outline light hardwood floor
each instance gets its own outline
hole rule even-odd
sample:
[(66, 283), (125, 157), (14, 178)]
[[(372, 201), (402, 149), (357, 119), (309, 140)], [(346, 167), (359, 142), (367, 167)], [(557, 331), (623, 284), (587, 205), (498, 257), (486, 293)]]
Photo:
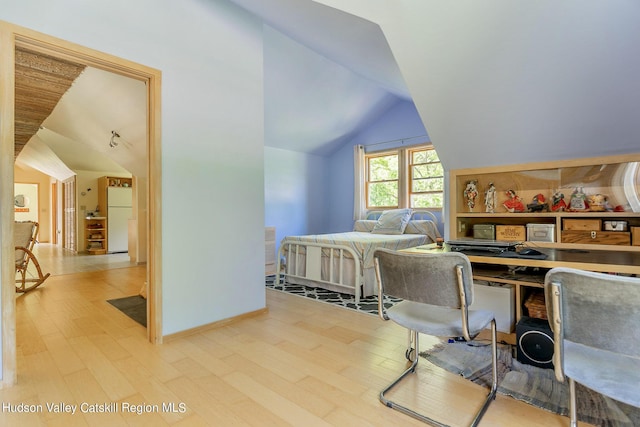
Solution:
[[(378, 391), (404, 369), (405, 332), (390, 322), (383, 322), (376, 317), (273, 291), (267, 291), (268, 313), (155, 346), (147, 342), (144, 328), (116, 310), (105, 300), (138, 293), (145, 274), (145, 267), (103, 268), (52, 276), (36, 291), (17, 297), (18, 385), (0, 390), (3, 410), (0, 414), (0, 425), (41, 426), (163, 426), (416, 426), (424, 424), (383, 406), (378, 400)], [(467, 425), (486, 392), (479, 386), (423, 362), (419, 368), (419, 380), (408, 381), (394, 397), (430, 413), (453, 426)], [(538, 409), (500, 394), (483, 419), (481, 426), (567, 426), (568, 419)], [(76, 414), (52, 412), (46, 404), (79, 405)], [(6, 407), (10, 405), (41, 405), (42, 412), (16, 413)], [(128, 412), (140, 408), (134, 405), (147, 405), (145, 413)], [(85, 412), (116, 408), (115, 412)], [(436, 342), (425, 338), (422, 343), (426, 346)]]

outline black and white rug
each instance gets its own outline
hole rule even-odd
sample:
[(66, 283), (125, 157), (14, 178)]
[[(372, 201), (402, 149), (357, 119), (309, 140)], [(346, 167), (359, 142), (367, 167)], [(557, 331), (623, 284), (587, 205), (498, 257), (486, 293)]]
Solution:
[[(378, 299), (377, 295), (360, 298), (360, 302), (356, 303), (353, 295), (327, 290), (325, 289), (287, 283), (281, 278), (280, 283), (274, 283), (276, 276), (266, 276), (266, 286), (268, 288), (327, 303), (354, 310), (378, 316)], [(384, 302), (384, 306), (388, 308), (401, 301), (401, 299), (385, 297)]]

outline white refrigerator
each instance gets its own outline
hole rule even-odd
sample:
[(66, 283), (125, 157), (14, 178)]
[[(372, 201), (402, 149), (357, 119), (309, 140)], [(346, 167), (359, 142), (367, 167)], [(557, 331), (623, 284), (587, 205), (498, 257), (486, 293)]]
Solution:
[(132, 216), (132, 187), (107, 187), (107, 250), (109, 253), (128, 252), (128, 221)]

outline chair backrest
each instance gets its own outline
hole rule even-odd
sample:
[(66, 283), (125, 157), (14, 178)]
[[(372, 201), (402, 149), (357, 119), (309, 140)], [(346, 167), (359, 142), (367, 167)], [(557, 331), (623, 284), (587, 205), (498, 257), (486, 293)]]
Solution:
[[(35, 244), (38, 231), (38, 223), (31, 221), (14, 221), (14, 247), (23, 247), (31, 251), (32, 251)], [(26, 256), (26, 252), (17, 249), (15, 252), (16, 263), (22, 262)]]
[[(640, 347), (638, 338), (640, 337), (640, 279), (636, 278), (591, 272), (567, 268), (554, 268), (548, 272), (545, 278), (545, 292), (546, 306), (550, 325), (559, 344), (564, 340), (631, 356), (640, 357)], [(560, 319), (561, 327), (556, 323), (554, 319)]]
[[(386, 249), (377, 249), (374, 254), (378, 267), (383, 294), (411, 301), (452, 308), (463, 308), (465, 302), (467, 307), (472, 304), (473, 300), (472, 267), (467, 256), (459, 252), (427, 253), (421, 253), (399, 252)], [(466, 301), (462, 301), (459, 286), (458, 272), (460, 272)]]

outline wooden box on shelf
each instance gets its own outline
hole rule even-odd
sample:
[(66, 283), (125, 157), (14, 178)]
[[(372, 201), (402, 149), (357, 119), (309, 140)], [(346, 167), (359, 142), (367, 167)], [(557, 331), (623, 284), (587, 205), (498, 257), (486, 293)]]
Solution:
[(564, 243), (587, 244), (617, 245), (622, 246), (630, 246), (630, 232), (604, 231), (586, 231), (564, 230), (562, 232), (562, 240)]
[(506, 241), (522, 241), (526, 240), (526, 227), (523, 225), (496, 225), (496, 239)]
[(631, 227), (632, 243), (632, 245), (636, 246), (640, 246), (640, 227)]
[(602, 229), (602, 219), (563, 219), (563, 230), (580, 231), (598, 231)]

